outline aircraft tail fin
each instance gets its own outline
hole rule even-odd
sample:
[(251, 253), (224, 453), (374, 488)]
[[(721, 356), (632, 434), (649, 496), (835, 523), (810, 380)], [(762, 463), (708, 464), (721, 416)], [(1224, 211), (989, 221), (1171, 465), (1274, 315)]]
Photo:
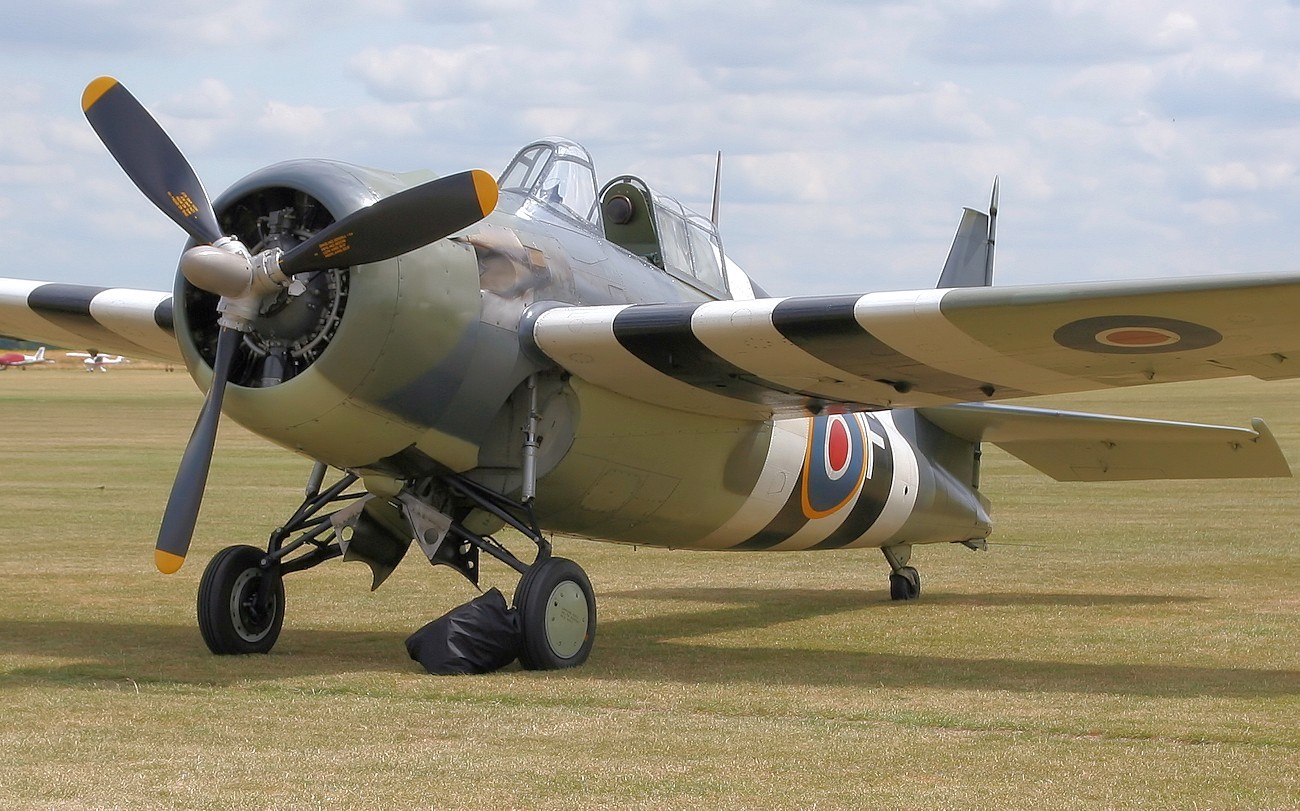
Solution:
[(46, 346), (40, 346), (34, 356), (35, 362), (43, 362), (45, 359)]
[(943, 288), (991, 286), (993, 278), (996, 220), (998, 204), (999, 182), (995, 177), (989, 210), (987, 214), (966, 207), (937, 286)]

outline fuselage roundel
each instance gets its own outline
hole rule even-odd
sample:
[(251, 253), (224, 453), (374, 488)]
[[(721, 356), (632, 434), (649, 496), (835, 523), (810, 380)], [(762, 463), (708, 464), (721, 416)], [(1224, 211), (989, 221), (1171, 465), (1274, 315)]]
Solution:
[(837, 526), (811, 548), (824, 549), (838, 548), (849, 545), (866, 533), (876, 523), (888, 501), (894, 476), (893, 444), (879, 418), (869, 413), (827, 414), (807, 418), (807, 447), (797, 483), (783, 507), (769, 524), (737, 547), (743, 549), (767, 549), (775, 547), (792, 537), (811, 522), (839, 522)]

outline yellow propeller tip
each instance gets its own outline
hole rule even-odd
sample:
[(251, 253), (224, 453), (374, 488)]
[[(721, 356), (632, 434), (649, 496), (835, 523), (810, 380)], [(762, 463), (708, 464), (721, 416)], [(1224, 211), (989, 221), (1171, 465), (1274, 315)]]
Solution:
[(483, 170), (471, 170), (476, 194), (483, 216), (487, 216), (495, 209), (499, 195), (499, 190), (495, 180), (491, 175)]
[(114, 77), (102, 76), (90, 82), (83, 93), (82, 102), (82, 106), (83, 112), (88, 111), (103, 95), (114, 87), (118, 85), (118, 81)]
[(155, 549), (155, 564), (158, 570), (164, 574), (172, 574), (178, 571), (185, 561), (185, 557), (158, 549)]

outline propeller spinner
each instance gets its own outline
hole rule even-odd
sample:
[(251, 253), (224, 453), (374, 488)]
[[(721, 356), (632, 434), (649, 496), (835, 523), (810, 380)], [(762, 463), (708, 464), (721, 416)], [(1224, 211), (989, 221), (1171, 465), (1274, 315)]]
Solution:
[(237, 344), (265, 303), (290, 285), (295, 274), (380, 262), (437, 241), (481, 220), (495, 208), (498, 192), (494, 178), (480, 170), (462, 172), (407, 189), (347, 215), (286, 252), (274, 247), (253, 256), (238, 240), (222, 234), (213, 207), (197, 175), (166, 132), (126, 88), (110, 76), (93, 80), (83, 93), (82, 106), (87, 119), (120, 166), (151, 202), (177, 223), (199, 244), (184, 253), (180, 268), (191, 285), (222, 297), (217, 307), (221, 315), (212, 382), (181, 461), (161, 523), (154, 556), (158, 570), (172, 574), (183, 564), (193, 533), (209, 471), (223, 398)]

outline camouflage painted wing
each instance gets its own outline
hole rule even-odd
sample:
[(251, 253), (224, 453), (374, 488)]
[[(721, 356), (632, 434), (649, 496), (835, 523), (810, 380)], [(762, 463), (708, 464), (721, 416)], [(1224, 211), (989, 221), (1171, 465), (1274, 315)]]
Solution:
[(1241, 375), (1270, 379), (1300, 376), (1300, 276), (1287, 274), (1088, 284), (966, 288), (742, 301), (590, 307), (554, 307), (535, 315), (523, 335), (539, 352), (586, 381), (649, 402), (688, 411), (753, 419), (809, 413), (840, 404), (858, 410), (990, 401), (1024, 396)]
[(0, 333), (15, 338), (66, 348), (84, 349), (90, 347), (100, 352), (165, 361), (181, 361), (182, 357), (175, 338), (172, 320), (172, 294), (163, 292), (54, 283), (14, 279), (0, 279)]

